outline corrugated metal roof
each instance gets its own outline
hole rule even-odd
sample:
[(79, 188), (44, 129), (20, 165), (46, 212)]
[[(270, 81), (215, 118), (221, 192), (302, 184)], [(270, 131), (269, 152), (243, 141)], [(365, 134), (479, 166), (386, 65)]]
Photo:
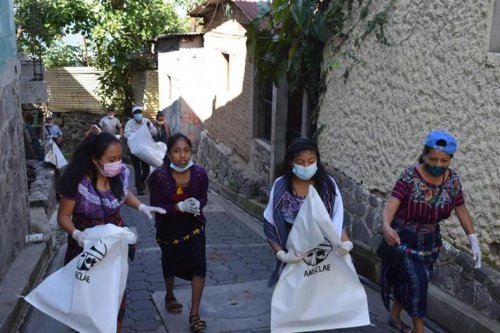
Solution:
[(184, 37), (203, 36), (203, 33), (195, 32), (188, 32), (184, 33), (176, 33), (166, 34), (158, 36), (152, 40), (149, 41), (157, 41), (163, 39), (183, 38)]
[(233, 3), (240, 8), (247, 18), (251, 21), (257, 16), (258, 12), (258, 3), (266, 1), (258, 0), (208, 0), (205, 2), (195, 7), (189, 14), (190, 16), (197, 17), (203, 16), (204, 14), (208, 12), (208, 7), (214, 6), (218, 4), (223, 4), (229, 2)]

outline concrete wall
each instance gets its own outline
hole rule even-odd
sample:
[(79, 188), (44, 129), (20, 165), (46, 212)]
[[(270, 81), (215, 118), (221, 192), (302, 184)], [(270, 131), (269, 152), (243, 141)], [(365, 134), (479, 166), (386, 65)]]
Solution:
[[(397, 177), (407, 165), (415, 164), (422, 149), (425, 136), (432, 129), (441, 128), (451, 132), (459, 139), (459, 148), (452, 165), (460, 174), (466, 197), (466, 202), (475, 223), (485, 261), (497, 270), (500, 265), (500, 212), (498, 208), (500, 150), (498, 125), (500, 116), (500, 55), (489, 52), (490, 34), (494, 1), (486, 0), (447, 1), (419, 1), (399, 0), (388, 13), (388, 22), (384, 29), (390, 45), (386, 46), (377, 42), (373, 33), (358, 49), (353, 42), (365, 31), (366, 19), (354, 26), (351, 37), (339, 53), (331, 54), (332, 42), (326, 47), (325, 62), (338, 61), (340, 65), (327, 76), (328, 85), (319, 116), (319, 124), (326, 126), (319, 137), (322, 158), (331, 170), (335, 170), (351, 184), (345, 188), (348, 214), (357, 244), (369, 248), (375, 244), (383, 206), (379, 201), (388, 198)], [(498, 287), (498, 282), (478, 281), (478, 275), (493, 273), (486, 268), (472, 277), (469, 256), (439, 264), (435, 281), (439, 285), (452, 284), (446, 289), (463, 300), (468, 301), (491, 318), (499, 319), (500, 295), (493, 290)], [(442, 234), (451, 247), (470, 252), (466, 236), (454, 217), (442, 223)], [(368, 20), (388, 5), (391, 1), (385, 0), (372, 3)], [(342, 51), (350, 51), (364, 62), (355, 64), (352, 60), (341, 57)], [(455, 292), (464, 286), (465, 279), (470, 285), (468, 296)], [(352, 24), (358, 22), (360, 8), (355, 8)], [(349, 68), (347, 79), (342, 78)]]
[(230, 147), (246, 161), (250, 159), (250, 142), (252, 138), (251, 126), (253, 94), (253, 79), (254, 67), (247, 62), (245, 29), (236, 20), (229, 20), (205, 34), (205, 49), (209, 52), (212, 59), (211, 76), (214, 82), (215, 94), (214, 112), (210, 118), (206, 120), (205, 126), (211, 136), (220, 140)]
[(99, 83), (98, 78), (101, 72), (91, 67), (65, 67), (61, 68), (55, 68), (46, 70), (46, 80), (48, 84), (49, 94), (49, 99), (48, 106), (51, 111), (56, 112), (64, 112), (83, 111), (95, 113), (102, 113), (104, 108), (97, 93)]
[(0, 157), (0, 182), (2, 189), (0, 193), (0, 280), (2, 279), (14, 258), (24, 246), (24, 240), (28, 230), (29, 221), (27, 176), (23, 140), (23, 123), (20, 104), (19, 81), (20, 64), (16, 57), (16, 52), (14, 20), (12, 1), (2, 1), (0, 5), (0, 143)]
[[(131, 81), (133, 92), (134, 105), (142, 106), (144, 111), (144, 116), (149, 118), (150, 120), (154, 120), (156, 115), (159, 110), (159, 102), (158, 79), (158, 73), (154, 70), (147, 70), (145, 71), (133, 73)], [(125, 115), (130, 116), (130, 112), (126, 112)]]

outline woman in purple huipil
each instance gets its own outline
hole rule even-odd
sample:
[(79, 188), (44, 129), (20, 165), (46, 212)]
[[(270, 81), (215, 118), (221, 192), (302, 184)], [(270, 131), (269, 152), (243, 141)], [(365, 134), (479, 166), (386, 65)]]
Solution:
[[(123, 227), (124, 223), (119, 211), (123, 204), (134, 207), (151, 219), (153, 213), (165, 213), (164, 209), (156, 207), (147, 206), (139, 201), (128, 189), (128, 169), (122, 162), (122, 148), (119, 140), (110, 133), (103, 132), (99, 134), (87, 136), (76, 149), (68, 165), (61, 176), (60, 185), (62, 195), (57, 216), (59, 225), (68, 233), (68, 245), (65, 260), (65, 265), (82, 252), (85, 240), (84, 230), (95, 226), (110, 223)], [(118, 315), (117, 333), (121, 331), (121, 326), (125, 311), (126, 299), (124, 294)]]
[[(390, 326), (404, 333), (423, 333), (427, 306), (427, 290), (433, 271), (433, 264), (437, 260), (442, 243), (439, 222), (449, 217), (454, 210), (470, 243), (476, 269), (481, 267), (481, 251), (471, 218), (466, 205), (458, 173), (449, 167), (458, 145), (454, 136), (444, 131), (436, 130), (430, 132), (426, 138), (423, 151), (418, 164), (407, 168), (398, 179), (384, 209), (383, 220), (383, 230), (384, 238), (388, 245), (395, 246), (402, 254), (402, 259), (392, 267), (387, 259), (382, 261), (382, 283), (383, 297), (388, 301), (388, 292), (392, 284), (395, 298), (388, 321)], [(400, 317), (403, 308), (413, 319), (413, 328), (403, 322)]]
[(156, 215), (156, 238), (162, 252), (161, 259), (166, 288), (165, 307), (169, 313), (181, 313), (183, 305), (177, 301), (173, 292), (175, 276), (191, 281), (192, 289), (192, 303), (189, 318), (189, 323), (193, 332), (202, 332), (206, 327), (206, 322), (200, 318), (199, 309), (205, 281), (206, 271), (205, 242), (205, 224), (206, 220), (202, 210), (207, 203), (208, 177), (204, 168), (193, 163), (191, 159), (191, 140), (180, 132), (169, 137), (167, 141), (167, 162), (151, 174), (149, 183), (151, 204), (165, 209), (167, 213), (161, 216)]

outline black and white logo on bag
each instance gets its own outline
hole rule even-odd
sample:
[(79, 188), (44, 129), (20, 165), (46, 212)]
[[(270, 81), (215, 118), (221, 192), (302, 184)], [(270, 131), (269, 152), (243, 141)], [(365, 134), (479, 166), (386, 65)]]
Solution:
[(325, 238), (324, 242), (323, 242), (313, 249), (307, 252), (304, 257), (303, 260), (306, 264), (312, 267), (304, 271), (304, 277), (308, 277), (315, 274), (327, 271), (331, 271), (331, 264), (326, 264), (320, 265), (329, 255), (333, 248), (332, 244), (329, 240)]
[(308, 251), (304, 257), (304, 262), (311, 266), (315, 266), (318, 265), (326, 259), (331, 251), (332, 251), (333, 247), (331, 243), (328, 239), (325, 238), (325, 241), (312, 250)]
[(101, 240), (96, 241), (87, 251), (82, 252), (79, 259), (77, 263), (77, 269), (81, 271), (87, 271), (91, 268), (96, 264), (102, 261), (105, 257), (107, 253), (107, 245)]

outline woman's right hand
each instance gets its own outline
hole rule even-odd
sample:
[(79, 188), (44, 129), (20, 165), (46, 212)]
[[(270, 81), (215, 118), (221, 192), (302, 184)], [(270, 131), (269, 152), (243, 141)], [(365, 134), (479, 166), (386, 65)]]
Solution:
[(388, 245), (393, 246), (396, 244), (400, 245), (400, 239), (398, 234), (390, 225), (384, 224), (383, 229), (383, 234), (384, 238)]

